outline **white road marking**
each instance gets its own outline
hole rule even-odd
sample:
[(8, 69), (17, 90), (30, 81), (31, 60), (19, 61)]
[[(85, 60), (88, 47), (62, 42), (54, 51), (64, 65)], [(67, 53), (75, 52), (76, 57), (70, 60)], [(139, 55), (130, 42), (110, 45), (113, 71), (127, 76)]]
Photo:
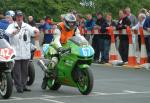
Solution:
[(44, 95), (42, 95), (42, 97), (49, 98), (56, 98), (56, 96)]
[[(59, 96), (53, 96), (47, 95), (43, 95), (40, 97), (35, 97), (27, 98), (15, 97), (11, 97), (11, 98), (6, 100), (4, 99), (0, 99), (0, 101), (8, 102), (9, 101), (13, 101), (28, 100), (41, 100), (50, 101), (56, 103), (66, 103), (64, 102), (55, 100), (51, 100), (53, 99), (56, 98), (54, 99), (60, 98), (64, 98), (77, 97), (86, 96), (84, 95), (73, 95)], [(123, 90), (123, 92), (119, 92), (113, 93), (109, 92), (111, 93), (99, 92), (93, 92), (89, 95), (87, 95), (88, 97), (91, 96), (104, 96), (119, 95), (128, 95), (133, 94), (131, 95), (136, 94), (150, 94), (150, 91), (141, 91), (141, 92), (129, 90)]]
[(132, 94), (150, 94), (150, 91), (138, 92), (134, 91), (124, 90), (125, 91), (118, 93), (120, 92), (116, 93), (108, 93), (96, 92), (92, 92), (95, 93), (97, 95), (109, 95), (107, 96), (112, 95), (119, 95)]
[(98, 81), (103, 82), (101, 81), (108, 82), (115, 82), (122, 81), (120, 82), (125, 81), (139, 81), (144, 80), (149, 81), (150, 79), (149, 77), (149, 79), (145, 79), (144, 77), (144, 79), (138, 78), (134, 79), (136, 78), (128, 79), (123, 79), (114, 78), (110, 79), (96, 79), (93, 81), (100, 82)]
[(136, 91), (124, 90), (125, 93), (138, 93)]
[(13, 101), (18, 101), (23, 99), (21, 98), (13, 98), (13, 96), (11, 100), (11, 98), (9, 99), (4, 99), (0, 100), (0, 101), (4, 102)]
[(73, 97), (84, 96), (82, 95), (76, 95), (64, 96), (50, 96), (46, 95), (43, 97), (48, 98), (61, 98), (65, 97), (66, 98)]
[(42, 99), (42, 98), (39, 100), (51, 101), (49, 102), (60, 103), (66, 103), (64, 102), (58, 101), (50, 99)]
[(13, 99), (22, 99), (19, 97), (10, 97)]
[(94, 93), (98, 96), (99, 95), (109, 96), (110, 95), (120, 95), (127, 94), (131, 94), (129, 93), (122, 93), (124, 92), (120, 93), (108, 93), (96, 92), (92, 92)]
[(127, 90), (122, 91), (127, 93), (134, 94), (149, 94), (150, 92), (150, 91), (139, 92)]

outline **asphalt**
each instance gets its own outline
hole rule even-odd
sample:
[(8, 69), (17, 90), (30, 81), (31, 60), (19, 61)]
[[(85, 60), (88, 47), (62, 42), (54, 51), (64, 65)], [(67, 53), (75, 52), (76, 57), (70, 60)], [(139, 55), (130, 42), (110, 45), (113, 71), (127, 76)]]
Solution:
[(150, 71), (145, 69), (137, 69), (121, 67), (113, 67), (109, 65), (92, 64), (91, 68), (93, 72), (94, 78), (94, 86), (91, 94), (87, 96), (83, 95), (82, 96), (78, 90), (78, 89), (71, 87), (66, 86), (62, 86), (58, 91), (42, 90), (41, 87), (40, 88), (43, 76), (43, 72), (39, 66), (35, 63), (36, 71), (36, 78), (34, 84), (30, 87), (32, 91), (30, 92), (25, 92), (22, 94), (18, 94), (14, 88), (11, 98), (6, 100), (0, 98), (0, 103), (149, 103), (150, 101)]

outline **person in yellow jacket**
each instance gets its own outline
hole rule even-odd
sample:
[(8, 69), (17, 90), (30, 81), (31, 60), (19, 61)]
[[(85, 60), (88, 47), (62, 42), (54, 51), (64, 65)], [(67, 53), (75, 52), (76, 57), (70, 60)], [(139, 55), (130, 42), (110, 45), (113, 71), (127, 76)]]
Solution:
[[(43, 45), (43, 49), (44, 55), (48, 50), (53, 53), (50, 54), (54, 55), (58, 53), (56, 52), (60, 52), (64, 50), (62, 47), (62, 44), (64, 44), (71, 38), (75, 35), (76, 36), (78, 36), (83, 37), (80, 34), (80, 32), (77, 26), (76, 19), (76, 17), (71, 13), (67, 13), (69, 14), (66, 14), (62, 22), (58, 23), (56, 29), (54, 31), (54, 39), (51, 44), (51, 46), (52, 44), (54, 48), (48, 46), (50, 45), (48, 44)], [(55, 57), (52, 57), (50, 62), (51, 64), (51, 69), (53, 69), (54, 71), (54, 78), (56, 77), (54, 66), (55, 68), (55, 66), (58, 62), (58, 57), (54, 56)], [(45, 75), (43, 79), (43, 82), (41, 87), (42, 89), (46, 89), (47, 81), (47, 76)], [(45, 66), (47, 65), (43, 64), (45, 62), (39, 61)]]

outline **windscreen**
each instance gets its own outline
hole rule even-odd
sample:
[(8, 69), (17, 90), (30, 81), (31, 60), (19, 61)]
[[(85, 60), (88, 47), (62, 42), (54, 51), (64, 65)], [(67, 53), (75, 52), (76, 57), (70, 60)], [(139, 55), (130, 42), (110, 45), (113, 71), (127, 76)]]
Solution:
[(82, 36), (73, 36), (70, 40), (75, 43), (75, 44), (79, 46), (88, 45), (88, 41)]
[(9, 43), (8, 43), (6, 39), (4, 39), (5, 31), (2, 29), (0, 29), (0, 48), (11, 48)]
[(11, 48), (9, 42), (8, 44), (7, 40), (3, 39), (0, 39), (0, 48)]

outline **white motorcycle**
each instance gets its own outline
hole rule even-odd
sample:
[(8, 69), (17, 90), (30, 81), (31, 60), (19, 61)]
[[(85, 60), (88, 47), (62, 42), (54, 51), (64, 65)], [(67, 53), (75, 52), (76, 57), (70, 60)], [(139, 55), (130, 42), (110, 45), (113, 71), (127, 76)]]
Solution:
[(11, 71), (14, 65), (14, 61), (15, 55), (13, 50), (9, 43), (3, 38), (4, 31), (2, 30), (0, 30), (0, 94), (2, 97), (2, 98), (6, 99), (10, 97), (12, 93), (13, 88), (13, 84), (12, 80)]

